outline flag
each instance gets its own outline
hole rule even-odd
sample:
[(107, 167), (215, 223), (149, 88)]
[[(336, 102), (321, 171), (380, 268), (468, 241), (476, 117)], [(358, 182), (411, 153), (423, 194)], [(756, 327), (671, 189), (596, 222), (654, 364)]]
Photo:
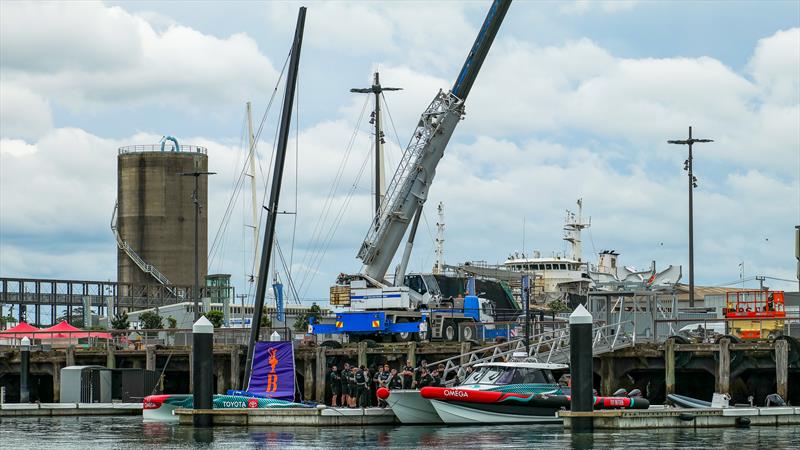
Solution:
[(274, 342), (257, 342), (255, 346), (252, 369), (247, 391), (256, 394), (264, 395), (269, 398), (280, 399), (290, 401), (294, 400), (295, 387), (293, 346), (291, 341), (278, 341)]

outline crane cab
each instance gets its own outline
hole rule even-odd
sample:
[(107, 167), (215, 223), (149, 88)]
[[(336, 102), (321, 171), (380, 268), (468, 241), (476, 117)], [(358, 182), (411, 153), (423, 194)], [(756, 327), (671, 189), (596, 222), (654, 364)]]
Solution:
[(727, 321), (728, 333), (743, 339), (757, 339), (774, 338), (783, 334), (786, 316), (783, 291), (755, 290), (730, 291), (726, 293), (726, 306), (723, 311), (726, 319), (733, 319)]

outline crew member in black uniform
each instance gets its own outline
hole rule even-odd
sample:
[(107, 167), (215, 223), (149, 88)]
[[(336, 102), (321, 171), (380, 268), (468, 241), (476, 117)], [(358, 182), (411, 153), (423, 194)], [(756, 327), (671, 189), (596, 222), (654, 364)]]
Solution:
[(356, 377), (359, 369), (355, 366), (351, 367), (350, 375), (348, 378), (348, 384), (350, 399), (349, 406), (352, 408), (356, 408), (358, 399), (358, 387)]
[(419, 381), (417, 382), (417, 386), (420, 390), (424, 387), (431, 386), (434, 384), (434, 379), (425, 367), (421, 367), (419, 370)]
[(341, 376), (339, 375), (337, 366), (333, 365), (329, 373), (328, 378), (328, 384), (331, 395), (331, 399), (330, 404), (333, 407), (337, 407), (339, 398), (341, 394)]
[(396, 369), (391, 369), (390, 375), (388, 381), (388, 390), (399, 390), (404, 388), (404, 384), (403, 377), (398, 373)]
[(414, 378), (414, 366), (412, 365), (410, 360), (407, 360), (406, 364), (403, 368), (402, 373), (402, 389), (411, 389), (413, 384)]
[(358, 403), (358, 407), (362, 407), (363, 408), (367, 406), (367, 396), (368, 392), (367, 387), (367, 374), (364, 366), (363, 365), (358, 369), (354, 368), (355, 376), (356, 391), (356, 395)]
[[(378, 389), (382, 387), (389, 389), (390, 368), (389, 364), (384, 364), (381, 369), (376, 375)], [(388, 406), (385, 400), (379, 399), (378, 404), (379, 407), (384, 407)]]

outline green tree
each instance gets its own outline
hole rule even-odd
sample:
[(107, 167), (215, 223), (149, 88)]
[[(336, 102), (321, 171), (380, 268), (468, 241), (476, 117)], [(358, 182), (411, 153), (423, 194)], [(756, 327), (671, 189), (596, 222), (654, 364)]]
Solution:
[(321, 310), (319, 306), (314, 302), (309, 309), (307, 313), (302, 314), (298, 315), (294, 324), (294, 328), (296, 331), (303, 332), (307, 330), (309, 324), (309, 320), (312, 316), (315, 320), (321, 315)]
[(169, 328), (173, 329), (177, 327), (177, 321), (174, 317), (170, 316), (168, 318), (167, 316), (168, 328)]
[(141, 325), (141, 328), (146, 329), (162, 329), (163, 327), (162, 318), (159, 314), (157, 310), (152, 311), (147, 311), (143, 313), (139, 316), (139, 320)]
[(82, 306), (77, 306), (72, 308), (72, 312), (71, 316), (65, 313), (57, 318), (57, 323), (60, 323), (62, 321), (67, 321), (69, 324), (79, 328), (83, 328), (85, 324), (84, 323), (84, 312)]
[(224, 319), (224, 312), (217, 310), (211, 310), (204, 314), (207, 319), (211, 322), (214, 328), (219, 328), (223, 325)]
[(547, 304), (547, 307), (555, 314), (569, 311), (570, 309), (561, 299), (557, 299), (552, 301)]
[(262, 314), (261, 321), (261, 328), (268, 328), (272, 327), (272, 321), (270, 316), (266, 314)]
[(130, 324), (127, 313), (124, 311), (118, 313), (112, 318), (111, 323), (111, 327), (116, 330), (125, 330), (130, 328)]

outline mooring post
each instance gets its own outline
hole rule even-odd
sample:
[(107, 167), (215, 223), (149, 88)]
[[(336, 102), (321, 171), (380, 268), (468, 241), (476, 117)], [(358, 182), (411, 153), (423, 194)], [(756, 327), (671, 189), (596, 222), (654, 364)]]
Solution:
[(30, 361), (30, 340), (27, 336), (22, 338), (20, 348), (20, 403), (28, 403), (30, 400), (29, 383)]
[(304, 359), (304, 391), (303, 400), (309, 400), (314, 397), (313, 393), (314, 385), (314, 368), (312, 365), (311, 355), (307, 355)]
[(316, 347), (315, 364), (316, 371), (315, 376), (315, 401), (319, 403), (325, 403), (326, 399), (326, 383), (327, 361), (325, 347)]
[[(193, 398), (194, 404), (193, 409), (211, 410), (213, 406), (213, 371), (214, 367), (213, 360), (213, 337), (214, 329), (212, 324), (205, 316), (201, 316), (193, 325), (193, 347), (192, 351), (193, 385)], [(209, 427), (212, 423), (212, 416), (208, 414), (193, 414), (193, 423), (195, 427)]]
[(776, 379), (777, 393), (784, 399), (788, 399), (788, 342), (782, 338), (775, 341), (775, 351)]
[[(571, 380), (571, 412), (591, 412), (593, 408), (593, 372), (592, 367), (593, 363), (592, 354), (592, 316), (580, 303), (569, 317), (570, 331), (570, 358)], [(572, 432), (593, 432), (593, 417), (572, 417)]]
[(665, 349), (664, 356), (665, 360), (664, 364), (665, 368), (665, 395), (674, 394), (675, 392), (675, 339), (668, 339), (665, 344)]

